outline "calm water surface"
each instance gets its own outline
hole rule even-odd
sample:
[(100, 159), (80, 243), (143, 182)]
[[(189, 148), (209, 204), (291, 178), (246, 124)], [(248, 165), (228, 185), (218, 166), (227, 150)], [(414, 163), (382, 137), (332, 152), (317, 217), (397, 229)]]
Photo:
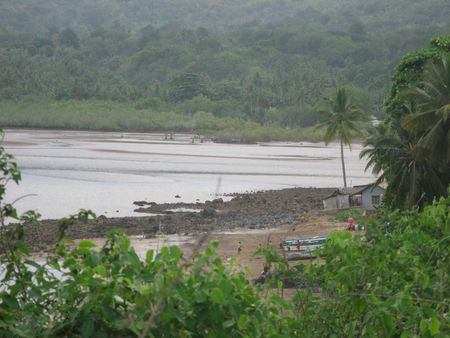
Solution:
[[(43, 130), (6, 130), (5, 148), (16, 157), (23, 176), (20, 186), (10, 185), (6, 200), (13, 201), (25, 195), (32, 195), (19, 200), (15, 206), (21, 211), (32, 209), (38, 210), (46, 218), (57, 218), (76, 212), (81, 208), (90, 208), (98, 214), (109, 216), (140, 216), (134, 212), (133, 201), (142, 200), (158, 202), (188, 202), (203, 201), (230, 193), (294, 187), (325, 187), (342, 186), (339, 144), (332, 144), (327, 147), (319, 143), (265, 143), (250, 145), (238, 145), (207, 143), (192, 144), (189, 135), (174, 134), (174, 141), (166, 141), (163, 134), (91, 132)], [(363, 171), (366, 163), (358, 158), (361, 147), (355, 144), (350, 152), (347, 148), (345, 152), (348, 182), (353, 185), (371, 183), (374, 179), (372, 175)]]

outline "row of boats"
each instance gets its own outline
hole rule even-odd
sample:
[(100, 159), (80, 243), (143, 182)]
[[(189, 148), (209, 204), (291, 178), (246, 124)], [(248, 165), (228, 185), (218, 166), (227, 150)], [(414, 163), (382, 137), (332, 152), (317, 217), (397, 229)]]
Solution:
[(317, 250), (323, 248), (325, 244), (327, 237), (325, 236), (313, 236), (315, 237), (310, 237), (288, 238), (280, 243), (280, 247), (283, 251), (283, 253), (287, 260), (296, 260), (314, 258), (317, 256)]

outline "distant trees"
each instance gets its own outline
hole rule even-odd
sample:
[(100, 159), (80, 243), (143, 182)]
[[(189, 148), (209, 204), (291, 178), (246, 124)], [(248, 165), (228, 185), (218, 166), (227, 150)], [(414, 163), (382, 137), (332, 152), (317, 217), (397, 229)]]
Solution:
[(325, 128), (324, 142), (327, 144), (336, 139), (340, 141), (341, 159), (344, 187), (347, 187), (346, 172), (345, 168), (344, 153), (343, 147), (346, 145), (350, 146), (354, 134), (361, 134), (362, 130), (363, 130), (362, 123), (369, 121), (369, 115), (354, 105), (350, 96), (348, 96), (345, 87), (337, 87), (336, 92), (334, 97), (325, 98), (326, 102), (326, 107), (318, 112), (321, 113), (325, 116), (325, 121), (318, 125), (317, 128)]
[(349, 28), (349, 33), (353, 39), (357, 41), (365, 38), (367, 34), (367, 30), (364, 24), (360, 21), (355, 20), (355, 21), (352, 22)]
[(193, 98), (205, 92), (205, 87), (199, 74), (191, 73), (183, 73), (173, 78), (170, 84), (169, 91), (169, 99), (173, 102), (178, 102), (188, 100)]
[[(322, 96), (327, 95), (337, 83), (344, 83), (356, 106), (380, 116), (382, 109), (382, 102), (387, 92), (392, 61), (407, 50), (420, 47), (428, 37), (441, 28), (417, 29), (414, 20), (409, 28), (385, 33), (382, 29), (374, 35), (372, 22), (362, 17), (347, 15), (344, 27), (335, 25), (341, 14), (319, 3), (274, 25), (264, 22), (255, 22), (220, 31), (202, 27), (185, 27), (178, 23), (163, 25), (164, 21), (136, 29), (129, 27), (126, 20), (114, 21), (109, 26), (80, 29), (76, 23), (77, 17), (67, 21), (71, 28), (45, 27), (41, 33), (25, 34), (0, 32), (0, 100), (101, 100), (126, 102), (141, 109), (178, 112), (190, 115), (205, 109), (217, 117), (233, 116), (281, 127), (290, 128), (313, 126), (317, 121), (317, 116), (313, 113)], [(267, 6), (273, 9), (275, 2), (259, 1), (248, 3), (251, 9), (257, 2), (262, 9)], [(182, 8), (191, 8), (195, 2), (183, 3), (175, 0), (167, 3), (168, 8), (178, 2)], [(94, 16), (103, 12), (102, 20), (110, 15), (95, 5)], [(156, 1), (155, 10), (165, 7), (165, 2)], [(228, 1), (216, 1), (214, 6), (227, 6)], [(61, 6), (78, 10), (64, 0)], [(349, 13), (358, 12), (359, 8), (353, 8)], [(285, 12), (287, 7), (280, 8), (276, 11)], [(12, 3), (0, 6), (13, 7)], [(50, 6), (49, 0), (42, 6)]]
[(151, 43), (159, 40), (160, 38), (160, 32), (151, 25), (147, 25), (139, 31), (139, 44), (140, 48), (144, 48), (146, 46)]
[(284, 0), (269, 1), (265, 0), (240, 1), (232, 0), (211, 1), (201, 0), (155, 0), (151, 1), (135, 0), (112, 0), (108, 1), (98, 0), (83, 1), (82, 5), (70, 0), (23, 0), (22, 2), (4, 1), (0, 2), (0, 30), (13, 30), (23, 32), (43, 32), (51, 25), (62, 27), (68, 24), (76, 30), (85, 30), (98, 26), (107, 25), (117, 20), (135, 30), (149, 24), (157, 28), (175, 22), (186, 28), (193, 29), (200, 27), (218, 30), (233, 26), (245, 24), (250, 21), (252, 26), (257, 20), (273, 24), (289, 21), (307, 25), (324, 25), (328, 31), (344, 25), (355, 18), (364, 23), (368, 30), (391, 30), (413, 24), (427, 28), (430, 24), (429, 18), (433, 18), (433, 23), (439, 26), (445, 26), (448, 22), (449, 3), (442, 0), (418, 0), (411, 3), (411, 0), (375, 0), (362, 3), (358, 0), (324, 1), (306, 0), (302, 1)]
[(62, 30), (59, 35), (59, 41), (61, 45), (74, 48), (79, 49), (81, 44), (79, 38), (73, 29), (69, 28), (65, 28), (67, 29)]

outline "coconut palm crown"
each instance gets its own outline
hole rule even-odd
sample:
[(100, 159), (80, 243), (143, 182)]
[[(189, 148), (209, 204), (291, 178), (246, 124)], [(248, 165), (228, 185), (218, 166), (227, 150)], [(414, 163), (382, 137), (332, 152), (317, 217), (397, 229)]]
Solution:
[(401, 208), (408, 208), (421, 207), (432, 202), (435, 197), (445, 195), (447, 189), (446, 180), (440, 168), (432, 163), (427, 157), (429, 153), (423, 150), (420, 145), (422, 139), (418, 138), (413, 135), (405, 135), (391, 130), (382, 124), (373, 130), (368, 138), (364, 141), (364, 150), (360, 153), (360, 158), (367, 157), (368, 161), (366, 169), (372, 168), (372, 173), (379, 176), (376, 184), (386, 180), (388, 184), (385, 195), (385, 200), (388, 204)]
[(325, 109), (319, 110), (319, 113), (325, 115), (325, 121), (319, 124), (316, 128), (325, 128), (324, 142), (327, 144), (336, 139), (340, 140), (341, 156), (341, 160), (343, 175), (344, 187), (347, 187), (346, 174), (343, 147), (346, 145), (351, 146), (352, 139), (353, 135), (361, 135), (362, 133), (361, 123), (369, 121), (369, 115), (354, 105), (350, 97), (347, 93), (345, 87), (337, 87), (335, 95), (333, 97), (325, 98), (326, 105)]
[(408, 132), (423, 136), (419, 144), (424, 150), (430, 153), (430, 160), (434, 163), (450, 163), (450, 137), (449, 133), (450, 125), (450, 53), (446, 53), (434, 62), (430, 62), (425, 68), (422, 80), (415, 88), (404, 93), (410, 99), (411, 104), (414, 108), (412, 113), (404, 118), (402, 125)]

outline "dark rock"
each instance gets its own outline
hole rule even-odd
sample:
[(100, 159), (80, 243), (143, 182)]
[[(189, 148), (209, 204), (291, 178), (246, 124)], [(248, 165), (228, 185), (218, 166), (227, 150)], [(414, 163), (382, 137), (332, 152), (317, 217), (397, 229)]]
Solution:
[[(91, 221), (86, 224), (77, 223), (68, 227), (65, 236), (69, 239), (92, 238), (101, 238), (112, 228), (123, 228), (127, 235), (140, 235), (144, 233), (150, 235), (161, 232), (168, 233), (186, 233), (193, 234), (210, 230), (230, 230), (238, 228), (248, 228), (255, 229), (275, 227), (295, 221), (302, 221), (303, 211), (321, 208), (323, 198), (332, 193), (335, 189), (294, 188), (275, 191), (257, 192), (250, 196), (243, 194), (231, 194), (233, 200), (225, 202), (221, 199), (217, 199), (204, 203), (171, 203), (157, 204), (153, 202), (137, 201), (137, 203), (146, 205), (136, 209), (140, 212), (155, 214), (162, 214), (165, 210), (180, 208), (194, 208), (202, 211), (198, 213), (177, 213), (163, 216), (131, 217), (105, 217), (101, 216), (95, 221)], [(58, 221), (43, 221), (42, 234), (38, 235), (34, 225), (24, 226), (28, 245), (34, 248), (42, 244), (51, 245), (56, 242), (58, 234)]]

